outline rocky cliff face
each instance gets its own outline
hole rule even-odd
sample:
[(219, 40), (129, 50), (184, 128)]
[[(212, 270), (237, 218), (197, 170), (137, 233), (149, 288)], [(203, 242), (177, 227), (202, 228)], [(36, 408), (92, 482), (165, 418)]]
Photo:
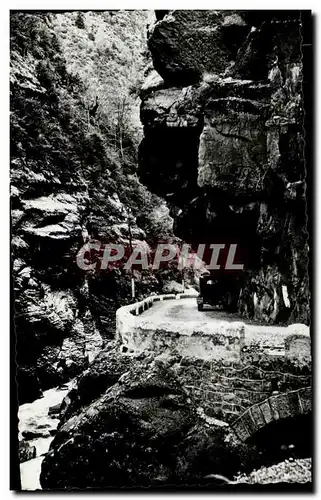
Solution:
[(251, 460), (249, 449), (230, 437), (227, 447), (228, 426), (217, 420), (211, 425), (200, 415), (194, 402), (166, 359), (156, 358), (150, 353), (141, 353), (137, 355), (122, 355), (118, 348), (108, 353), (101, 353), (78, 380), (76, 388), (63, 401), (59, 429), (43, 462), (40, 480), (43, 489), (63, 489), (159, 486), (195, 484), (204, 484), (204, 476), (212, 472), (229, 475), (236, 473), (242, 461)]
[(246, 269), (238, 292), (238, 309), (244, 316), (270, 322), (309, 322), (307, 220), (306, 213), (302, 81), (301, 25), (300, 14), (294, 11), (272, 12), (192, 11), (171, 11), (151, 27), (148, 42), (155, 70), (148, 78), (142, 90), (141, 120), (144, 126), (144, 137), (140, 149), (140, 178), (149, 188), (172, 204), (177, 235), (192, 243), (217, 242), (238, 243), (245, 257)]
[[(238, 309), (246, 316), (273, 322), (308, 321), (307, 255), (303, 147), (300, 39), (300, 20), (292, 13), (192, 12), (173, 11), (165, 15), (157, 14), (158, 21), (149, 34), (149, 45), (157, 71), (149, 71), (141, 92), (142, 100), (141, 117), (144, 128), (144, 138), (140, 150), (140, 178), (149, 188), (171, 204), (177, 235), (190, 242), (239, 242), (247, 251), (247, 268), (238, 295)], [(235, 440), (228, 425), (241, 412), (278, 391), (287, 392), (310, 383), (309, 367), (300, 368), (295, 361), (288, 363), (272, 354), (262, 358), (255, 338), (252, 349), (242, 349), (242, 363), (238, 365), (225, 359), (222, 364), (146, 352), (136, 353), (120, 352), (119, 345), (101, 352), (79, 378), (62, 403), (58, 431), (43, 462), (40, 481), (44, 489), (93, 488), (208, 484), (207, 474), (223, 474), (231, 478), (237, 471), (251, 470), (276, 459), (273, 451), (265, 463), (265, 445)], [(266, 441), (282, 448), (286, 426), (291, 428), (289, 443), (298, 435), (296, 426), (285, 419), (277, 431), (267, 434)], [(283, 417), (293, 407), (284, 397)], [(308, 430), (307, 420), (300, 420), (300, 429)], [(271, 422), (268, 411), (266, 422)]]
[[(122, 353), (117, 342), (109, 350), (102, 351), (76, 381), (61, 404), (58, 430), (42, 463), (40, 481), (43, 489), (65, 489), (122, 487), (202, 485), (212, 482), (208, 474), (222, 474), (231, 479), (239, 472), (245, 472), (286, 459), (286, 443), (292, 443), (296, 458), (310, 457), (311, 405), (310, 358), (285, 359), (283, 355), (266, 354), (254, 343), (244, 351), (240, 363), (230, 359), (208, 360), (165, 353), (157, 354), (151, 350)], [(285, 480), (285, 475), (280, 471), (281, 481)]]
[[(11, 161), (12, 266), (13, 270), (16, 343), (17, 378), (20, 403), (39, 397), (43, 388), (49, 387), (73, 376), (87, 366), (89, 353), (101, 347), (102, 341), (87, 306), (80, 308), (83, 282), (74, 265), (74, 256), (78, 248), (83, 242), (82, 234), (85, 227), (85, 216), (89, 204), (88, 186), (73, 159), (80, 131), (70, 111), (80, 100), (76, 94), (64, 97), (76, 83), (69, 78), (65, 71), (64, 64), (57, 40), (46, 24), (44, 16), (15, 14), (11, 20)], [(75, 127), (73, 137), (70, 132), (71, 127)]]
[[(100, 272), (80, 270), (76, 263), (77, 252), (90, 238), (101, 243), (116, 242), (129, 243), (128, 213), (131, 212), (131, 227), (133, 239), (144, 243), (167, 231), (172, 235), (172, 222), (165, 204), (138, 182), (136, 173), (137, 147), (139, 136), (137, 112), (134, 125), (131, 121), (133, 107), (138, 107), (138, 99), (129, 94), (129, 87), (133, 87), (138, 69), (142, 75), (145, 61), (140, 51), (144, 49), (147, 14), (142, 11), (111, 14), (107, 11), (103, 13), (13, 13), (11, 17), (11, 177), (12, 265), (15, 317), (17, 377), (20, 404), (37, 398), (43, 390), (70, 379), (85, 369), (93, 357), (115, 333), (115, 309), (131, 300), (130, 272), (117, 269)], [(136, 274), (136, 294), (140, 297), (160, 289), (162, 284), (149, 272)], [(95, 118), (91, 110), (96, 97), (100, 103)]]

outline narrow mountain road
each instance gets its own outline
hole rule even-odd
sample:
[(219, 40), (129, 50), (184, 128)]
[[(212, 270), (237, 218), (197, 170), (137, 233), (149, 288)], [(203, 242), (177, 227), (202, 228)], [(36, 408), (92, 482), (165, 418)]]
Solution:
[(223, 321), (231, 322), (240, 321), (246, 323), (248, 334), (253, 333), (265, 333), (272, 332), (276, 330), (280, 333), (288, 333), (287, 326), (273, 325), (241, 317), (236, 313), (231, 313), (219, 308), (212, 307), (205, 305), (203, 311), (198, 311), (197, 307), (196, 298), (188, 298), (177, 300), (164, 300), (159, 302), (155, 302), (154, 306), (140, 314), (140, 317), (155, 322), (155, 326), (161, 322), (200, 322), (214, 325)]
[(216, 308), (205, 305), (203, 311), (198, 311), (197, 307), (196, 298), (187, 298), (189, 299), (173, 300), (166, 300), (154, 303), (153, 307), (143, 312), (140, 316), (143, 317), (152, 317), (155, 321), (159, 320), (198, 321), (207, 321), (210, 323), (220, 321), (245, 321), (239, 315), (227, 312), (219, 308)]

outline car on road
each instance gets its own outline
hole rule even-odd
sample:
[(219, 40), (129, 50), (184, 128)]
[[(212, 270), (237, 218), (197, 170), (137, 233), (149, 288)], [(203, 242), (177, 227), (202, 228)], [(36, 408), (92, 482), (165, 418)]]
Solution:
[(219, 307), (227, 311), (235, 311), (236, 309), (238, 295), (234, 280), (231, 276), (224, 277), (215, 275), (208, 272), (204, 272), (199, 279), (199, 294), (197, 298), (197, 306), (199, 311), (203, 311), (204, 305), (206, 304), (215, 307)]

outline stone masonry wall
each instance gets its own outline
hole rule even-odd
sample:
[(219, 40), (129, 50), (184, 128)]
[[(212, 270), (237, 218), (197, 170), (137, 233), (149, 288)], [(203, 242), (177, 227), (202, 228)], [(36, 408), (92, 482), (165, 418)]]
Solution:
[(304, 325), (292, 325), (285, 327), (248, 325), (241, 322), (218, 322), (216, 332), (215, 326), (189, 322), (152, 323), (139, 315), (156, 301), (163, 300), (178, 300), (192, 297), (188, 294), (168, 295), (150, 297), (141, 302), (120, 308), (117, 312), (117, 336), (121, 351), (130, 352), (155, 352), (161, 363), (163, 359), (167, 365), (170, 360), (171, 368), (184, 384), (187, 390), (204, 411), (205, 415), (231, 423), (251, 407), (273, 396), (311, 386), (311, 350), (309, 328)]

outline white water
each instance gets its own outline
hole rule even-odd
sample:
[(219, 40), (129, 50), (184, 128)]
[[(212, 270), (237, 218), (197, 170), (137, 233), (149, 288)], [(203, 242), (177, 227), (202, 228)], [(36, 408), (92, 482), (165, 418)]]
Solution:
[(31, 445), (36, 447), (37, 454), (35, 458), (20, 464), (21, 486), (22, 490), (34, 490), (41, 489), (39, 478), (41, 470), (41, 463), (48, 450), (53, 437), (49, 432), (56, 430), (59, 421), (55, 415), (51, 416), (48, 414), (49, 408), (62, 402), (62, 401), (73, 385), (73, 380), (65, 385), (63, 389), (55, 388), (49, 389), (43, 393), (43, 397), (32, 402), (21, 405), (18, 412), (19, 422), (19, 440), (23, 439), (22, 432), (26, 431), (34, 433), (38, 435), (31, 439), (23, 438)]

